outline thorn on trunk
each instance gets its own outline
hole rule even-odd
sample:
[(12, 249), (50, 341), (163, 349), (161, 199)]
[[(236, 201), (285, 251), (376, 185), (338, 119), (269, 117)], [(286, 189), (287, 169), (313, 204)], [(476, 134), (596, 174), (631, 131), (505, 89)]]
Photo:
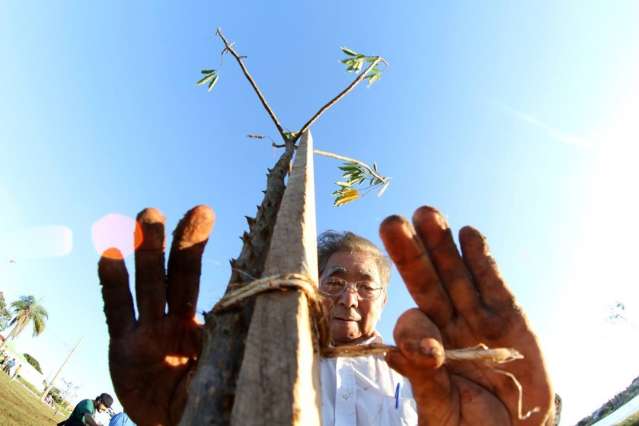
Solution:
[(251, 244), (250, 239), (250, 235), (246, 232), (244, 232), (240, 238), (245, 244)]
[(245, 216), (246, 220), (250, 230), (252, 230), (256, 222), (256, 219), (249, 216)]

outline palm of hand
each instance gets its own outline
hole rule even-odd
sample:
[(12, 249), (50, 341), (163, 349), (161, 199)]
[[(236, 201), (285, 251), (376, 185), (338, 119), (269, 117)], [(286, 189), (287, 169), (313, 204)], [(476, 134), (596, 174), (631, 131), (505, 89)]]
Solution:
[[(455, 321), (442, 330), (442, 336), (445, 347), (458, 348), (472, 347), (482, 342), (490, 348), (517, 348), (525, 358), (508, 364), (500, 364), (490, 359), (476, 362), (448, 362), (446, 368), (456, 384), (461, 397), (460, 401), (469, 403), (465, 410), (466, 418), (475, 419), (481, 406), (494, 405), (490, 400), (496, 396), (506, 408), (503, 424), (543, 424), (543, 415), (526, 418), (530, 410), (539, 411), (542, 407), (548, 409), (546, 402), (552, 393), (546, 380), (541, 352), (526, 319), (519, 309), (513, 307), (496, 313), (484, 308), (482, 319), (472, 326), (462, 319)], [(468, 383), (460, 378), (468, 379), (471, 383), (480, 385), (485, 394), (473, 402), (472, 398), (464, 398), (465, 395), (473, 394), (473, 390), (468, 390)], [(504, 375), (503, 372), (508, 372), (518, 379), (526, 391), (520, 394), (512, 377)], [(490, 424), (499, 424), (495, 421)]]
[(119, 339), (112, 339), (110, 343), (109, 360), (111, 374), (115, 390), (121, 400), (125, 401), (130, 417), (143, 419), (151, 424), (176, 424), (184, 408), (188, 380), (201, 349), (202, 328), (193, 321), (187, 322), (180, 318), (167, 317), (153, 325), (139, 327)]
[(186, 402), (188, 382), (202, 347), (202, 327), (195, 322), (195, 310), (198, 293), (202, 254), (214, 221), (213, 212), (207, 207), (199, 206), (187, 212), (176, 228), (167, 270), (164, 266), (164, 217), (156, 209), (145, 209), (138, 215), (136, 235), (141, 241), (135, 252), (136, 276), (136, 299), (139, 315), (135, 318), (132, 295), (129, 289), (129, 276), (120, 252), (113, 249), (107, 250), (100, 260), (99, 271), (110, 338), (109, 353), (110, 371), (116, 393), (125, 410), (137, 424), (172, 425), (179, 421)]
[[(543, 424), (552, 417), (552, 391), (538, 343), (515, 299), (504, 283), (488, 250), (485, 240), (477, 230), (467, 227), (460, 232), (462, 255), (458, 252), (447, 223), (433, 208), (424, 207), (417, 210), (413, 218), (414, 228), (400, 217), (390, 217), (383, 223), (380, 232), (386, 247), (419, 308), (410, 310), (401, 316), (395, 328), (394, 336), (400, 350), (389, 353), (387, 359), (391, 366), (409, 378), (420, 406), (420, 416), (435, 424), (449, 425), (482, 424), (498, 425), (523, 424)], [(478, 361), (445, 361), (444, 349), (473, 347), (481, 343), (493, 348), (500, 347), (515, 348), (523, 355), (523, 359), (500, 365)], [(523, 408), (519, 407), (519, 391), (514, 381), (503, 372), (513, 374), (523, 386)], [(540, 412), (526, 419), (520, 417), (521, 408), (524, 412), (536, 406)]]

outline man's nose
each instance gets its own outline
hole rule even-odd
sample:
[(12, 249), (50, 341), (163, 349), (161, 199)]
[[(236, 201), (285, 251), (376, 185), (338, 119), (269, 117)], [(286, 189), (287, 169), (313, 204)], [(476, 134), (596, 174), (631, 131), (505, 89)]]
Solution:
[(348, 285), (341, 294), (338, 300), (338, 303), (348, 308), (353, 307), (358, 307), (358, 296), (357, 291), (353, 289)]

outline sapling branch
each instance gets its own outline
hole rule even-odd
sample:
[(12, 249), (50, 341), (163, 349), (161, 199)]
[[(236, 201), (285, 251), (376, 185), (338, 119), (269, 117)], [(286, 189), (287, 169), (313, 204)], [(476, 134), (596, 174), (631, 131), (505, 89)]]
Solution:
[(378, 196), (382, 195), (390, 183), (390, 178), (380, 174), (374, 162), (372, 167), (365, 163), (358, 160), (330, 152), (319, 150), (314, 150), (315, 154), (343, 161), (345, 163), (338, 168), (343, 171), (342, 178), (345, 180), (336, 182), (339, 188), (332, 193), (335, 197), (334, 202), (334, 206), (338, 207), (360, 198), (360, 192), (353, 186), (361, 185), (367, 181), (369, 182), (368, 190), (381, 185)]
[(374, 169), (365, 163), (358, 160), (327, 151), (319, 150), (314, 148), (314, 153), (318, 155), (339, 160), (346, 162), (355, 163), (362, 167), (370, 174), (384, 183), (391, 178), (389, 178), (381, 175)]
[(263, 106), (267, 112), (285, 142), (288, 141), (283, 128), (278, 118), (266, 100), (263, 94), (243, 62), (244, 56), (240, 56), (235, 50), (232, 43), (229, 43), (222, 33), (221, 28), (217, 28), (216, 35), (221, 39), (225, 46), (224, 50), (233, 56), (242, 70), (243, 73), (251, 85)]
[[(275, 113), (268, 103), (263, 93), (251, 75), (244, 62), (245, 56), (240, 55), (235, 49), (234, 43), (228, 41), (219, 27), (215, 34), (220, 38), (224, 45), (221, 55), (228, 52), (236, 61), (257, 95), (261, 103), (273, 122), (285, 143), (277, 144), (272, 138), (257, 134), (248, 134), (248, 138), (259, 139), (269, 138), (274, 148), (283, 148), (294, 150), (299, 137), (305, 132), (327, 111), (342, 99), (364, 80), (368, 80), (369, 86), (381, 78), (382, 71), (377, 67), (382, 63), (387, 64), (381, 56), (368, 56), (344, 47), (340, 48), (347, 57), (340, 62), (346, 65), (347, 71), (357, 73), (356, 77), (350, 84), (318, 110), (302, 127), (299, 131), (285, 131)], [(390, 179), (379, 174), (376, 165), (370, 166), (360, 161), (324, 151), (316, 151), (317, 154), (344, 161), (343, 165), (339, 167), (343, 172), (342, 177), (346, 180), (338, 183), (339, 189), (333, 192), (335, 206), (340, 206), (360, 198), (360, 192), (354, 186), (369, 181), (369, 189), (381, 185), (378, 196), (382, 195), (390, 183)], [(203, 77), (196, 84), (201, 85), (207, 84), (210, 92), (218, 80), (217, 70), (202, 70)], [(362, 71), (365, 63), (369, 65)]]
[(297, 134), (294, 140), (296, 140), (329, 109), (336, 104), (356, 87), (360, 83), (366, 78), (370, 71), (374, 69), (379, 63), (384, 61), (384, 58), (378, 56), (370, 63), (368, 67), (355, 78), (348, 86), (332, 99), (324, 105), (305, 123)]

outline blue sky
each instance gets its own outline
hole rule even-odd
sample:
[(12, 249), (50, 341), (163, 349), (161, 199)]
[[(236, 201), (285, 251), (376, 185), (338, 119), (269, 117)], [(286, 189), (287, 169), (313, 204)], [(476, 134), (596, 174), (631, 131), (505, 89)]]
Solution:
[[(170, 230), (188, 207), (205, 202), (217, 211), (218, 221), (205, 255), (199, 309), (209, 309), (220, 295), (229, 276), (228, 259), (238, 254), (245, 215), (253, 215), (265, 183), (265, 171), (277, 157), (268, 143), (246, 139), (246, 133), (278, 135), (236, 65), (227, 56), (220, 65), (221, 44), (213, 35), (218, 25), (247, 58), (247, 64), (286, 128), (294, 130), (353, 78), (339, 64), (341, 46), (384, 56), (390, 64), (382, 79), (371, 88), (360, 87), (313, 127), (316, 147), (377, 164), (394, 181), (382, 199), (371, 195), (350, 205), (333, 209), (330, 194), (338, 177), (337, 162), (316, 158), (318, 229), (350, 229), (378, 242), (377, 224), (390, 213), (410, 215), (417, 206), (429, 203), (444, 212), (455, 229), (471, 223), (487, 234), (495, 256), (540, 336), (558, 391), (564, 399), (566, 425), (587, 414), (639, 375), (637, 334), (638, 300), (633, 241), (639, 237), (634, 221), (639, 211), (636, 197), (639, 78), (639, 6), (634, 2), (494, 2), (480, 6), (470, 1), (451, 6), (381, 2), (134, 2), (68, 2), (49, 3), (4, 2), (0, 7), (0, 149), (0, 239), (0, 288), (10, 298), (33, 293), (51, 313), (46, 332), (35, 340), (26, 331), (16, 343), (38, 358), (49, 374), (79, 337), (85, 339), (63, 375), (80, 384), (83, 398), (111, 388), (106, 358), (107, 338), (96, 271), (98, 257), (90, 230), (103, 216), (115, 213), (131, 217), (144, 207), (156, 206), (165, 213)], [(390, 300), (379, 329), (390, 340), (395, 317), (413, 304), (394, 272)], [(212, 94), (194, 85), (202, 68), (219, 68), (220, 80)], [(607, 308), (618, 299), (626, 304), (630, 322), (606, 323)], [(63, 249), (52, 250), (50, 226), (59, 227)]]

